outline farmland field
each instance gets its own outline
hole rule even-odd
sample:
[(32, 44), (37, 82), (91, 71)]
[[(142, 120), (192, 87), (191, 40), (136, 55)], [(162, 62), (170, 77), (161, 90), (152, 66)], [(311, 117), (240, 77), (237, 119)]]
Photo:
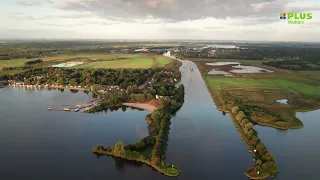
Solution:
[(270, 79), (255, 79), (240, 77), (241, 78), (219, 77), (207, 76), (206, 79), (210, 87), (210, 88), (214, 89), (215, 88), (219, 89), (238, 88), (251, 89), (249, 88), (262, 89), (277, 89), (280, 91), (287, 92), (285, 93), (302, 94), (308, 96), (320, 96), (320, 85), (318, 84), (311, 83), (310, 81), (306, 80), (307, 81), (299, 80), (274, 78)]
[(205, 61), (220, 62), (236, 62), (244, 64), (252, 65), (257, 64), (263, 64), (261, 63), (265, 61), (261, 60), (250, 60), (234, 59), (218, 59), (202, 58), (190, 58), (187, 60), (198, 61)]
[[(60, 55), (49, 57), (43, 57), (39, 58), (42, 59), (44, 61), (64, 61), (74, 59), (78, 59), (85, 58), (83, 59), (102, 60), (114, 60), (118, 58), (129, 58), (138, 57), (142, 55), (130, 54), (77, 54), (75, 55)], [(25, 62), (33, 60), (38, 58), (27, 59), (23, 58), (17, 58), (19, 59), (5, 60), (0, 60), (0, 67), (20, 67), (25, 65)]]
[(135, 58), (129, 59), (113, 61), (100, 61), (87, 63), (82, 65), (76, 66), (76, 68), (149, 68), (153, 67), (153, 62), (151, 58), (146, 56), (136, 56)]
[(310, 77), (315, 79), (319, 79), (320, 81), (320, 71), (297, 71), (304, 74), (308, 77)]
[(0, 70), (3, 67), (17, 67), (24, 66), (25, 64), (25, 62), (32, 60), (30, 59), (26, 59), (18, 58), (20, 59), (8, 60), (0, 60)]
[(157, 55), (153, 57), (155, 58), (157, 63), (156, 67), (164, 67), (172, 61), (172, 59), (168, 57), (160, 55)]

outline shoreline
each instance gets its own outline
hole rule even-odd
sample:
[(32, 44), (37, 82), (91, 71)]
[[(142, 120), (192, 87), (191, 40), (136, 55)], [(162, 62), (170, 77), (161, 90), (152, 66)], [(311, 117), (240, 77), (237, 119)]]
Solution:
[(8, 87), (15, 88), (33, 89), (68, 89), (73, 90), (84, 91), (91, 92), (91, 90), (84, 88), (77, 88), (79, 87), (74, 88), (59, 86), (49, 86), (37, 85), (39, 86), (35, 85), (8, 85)]
[(158, 109), (158, 108), (150, 104), (144, 103), (122, 103), (122, 105), (130, 107), (133, 107), (141, 109), (148, 111), (152, 113), (154, 110)]
[[(171, 171), (167, 171), (158, 166), (153, 165), (149, 160), (135, 159), (134, 160), (123, 157), (119, 157), (130, 161), (135, 161), (139, 162), (144, 163), (149, 166), (151, 167), (162, 174), (169, 177), (176, 177), (180, 175), (181, 173), (181, 171), (178, 167), (178, 171), (176, 171), (173, 173), (168, 173)], [(92, 152), (100, 156), (109, 156), (118, 157), (114, 155), (113, 152), (109, 152), (101, 150), (98, 150), (97, 147), (94, 147), (92, 150)], [(174, 167), (177, 168), (177, 166)]]

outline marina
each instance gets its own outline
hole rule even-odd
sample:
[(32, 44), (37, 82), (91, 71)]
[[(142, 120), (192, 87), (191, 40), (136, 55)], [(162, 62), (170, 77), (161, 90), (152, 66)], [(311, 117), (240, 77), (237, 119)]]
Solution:
[(61, 108), (54, 109), (50, 107), (46, 109), (48, 110), (51, 111), (57, 111), (74, 112), (84, 112), (94, 107), (95, 107), (100, 104), (101, 100), (97, 100), (99, 99), (95, 100), (89, 102), (85, 104), (79, 105), (62, 105), (60, 106), (64, 108), (59, 109)]

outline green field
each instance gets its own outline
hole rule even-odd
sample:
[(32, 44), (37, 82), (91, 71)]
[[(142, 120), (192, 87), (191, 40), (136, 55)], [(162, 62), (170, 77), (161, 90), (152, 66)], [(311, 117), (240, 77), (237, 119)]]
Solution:
[(0, 70), (1, 68), (2, 67), (20, 67), (25, 65), (25, 62), (32, 60), (33, 59), (26, 59), (18, 58), (20, 59), (8, 60), (0, 60)]
[[(137, 54), (80, 54), (72, 55), (66, 54), (68, 55), (60, 55), (49, 57), (41, 57), (42, 60), (47, 61), (64, 61), (74, 59), (78, 59), (85, 58), (83, 59), (102, 60), (117, 60), (117, 58), (132, 58), (141, 57), (141, 55)], [(0, 68), (3, 67), (20, 67), (25, 65), (25, 62), (33, 60), (38, 58), (27, 59), (21, 58), (17, 59), (7, 60), (0, 60)]]
[(320, 81), (320, 71), (298, 71), (299, 73), (303, 73), (304, 74), (308, 77), (314, 78), (315, 79), (319, 79)]
[(223, 77), (211, 76), (207, 76), (206, 79), (211, 89), (220, 89), (237, 88), (241, 88), (248, 89), (252, 88), (264, 90), (262, 89), (279, 89), (279, 91), (282, 91), (287, 93), (300, 94), (308, 96), (320, 96), (320, 84), (318, 83), (306, 80), (304, 81), (300, 79), (292, 80), (294, 79), (282, 79), (278, 78), (266, 79), (260, 79), (242, 78), (244, 77), (237, 78)]
[(153, 57), (156, 58), (157, 65), (155, 66), (158, 67), (164, 67), (168, 64), (172, 62), (172, 59), (161, 55), (158, 55)]
[(153, 66), (153, 62), (151, 58), (150, 57), (142, 56), (137, 56), (133, 58), (125, 60), (109, 61), (104, 61), (92, 62), (80, 65), (78, 66), (74, 66), (77, 68), (152, 68)]

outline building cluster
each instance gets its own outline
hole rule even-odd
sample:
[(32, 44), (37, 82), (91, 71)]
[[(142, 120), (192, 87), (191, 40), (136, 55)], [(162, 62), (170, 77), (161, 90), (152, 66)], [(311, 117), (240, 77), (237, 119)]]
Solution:
[[(114, 86), (102, 86), (98, 88), (101, 90), (98, 90), (98, 93), (103, 94), (107, 93), (111, 93), (116, 94), (124, 92), (126, 90), (120, 89), (120, 87), (116, 85)], [(92, 90), (92, 87), (91, 88)]]

